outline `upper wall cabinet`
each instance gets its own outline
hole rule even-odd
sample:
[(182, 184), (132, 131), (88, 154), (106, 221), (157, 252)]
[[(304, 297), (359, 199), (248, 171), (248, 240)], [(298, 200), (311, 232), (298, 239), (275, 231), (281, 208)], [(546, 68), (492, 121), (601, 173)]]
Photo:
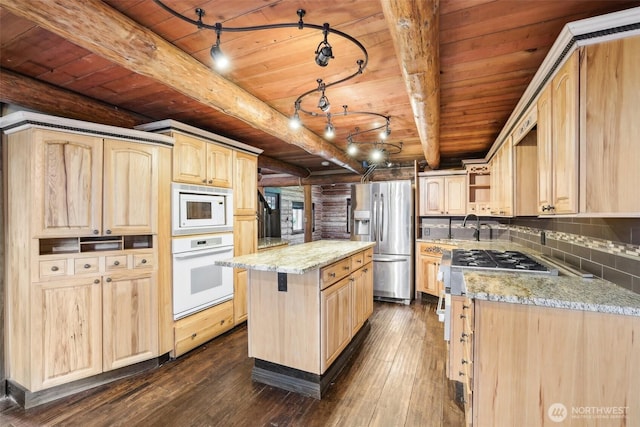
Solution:
[(172, 135), (175, 139), (173, 158), (173, 181), (200, 185), (208, 185), (227, 188), (232, 188), (233, 168), (232, 150), (224, 147), (207, 142), (201, 139), (174, 132)]
[(159, 150), (158, 146), (131, 143), (123, 141), (105, 140), (104, 145), (104, 173), (103, 220), (104, 234), (154, 234), (157, 230), (158, 206), (158, 166)]
[[(107, 140), (94, 136), (39, 129), (31, 129), (11, 135), (11, 139), (24, 139), (24, 145), (12, 144), (10, 157), (16, 159), (26, 156), (25, 162), (33, 152), (33, 169), (25, 169), (25, 179), (33, 180), (35, 209), (31, 219), (35, 237), (54, 237), (135, 234), (153, 234), (157, 233), (158, 161), (158, 146), (123, 141)], [(23, 195), (9, 195), (10, 198), (27, 196)]]
[(419, 216), (458, 215), (466, 215), (466, 195), (467, 191), (466, 178), (466, 174), (457, 174), (453, 175), (424, 175), (419, 177)]
[(580, 211), (588, 214), (610, 214), (634, 216), (640, 215), (640, 200), (638, 187), (640, 177), (640, 36), (593, 45), (585, 47), (585, 58), (581, 64), (580, 149), (581, 201)]
[(257, 215), (257, 156), (241, 152), (234, 152), (235, 161), (234, 168), (235, 166), (234, 205), (234, 215)]
[(568, 59), (542, 93), (538, 101), (538, 214), (569, 214), (578, 212), (578, 114), (579, 52), (575, 51)]
[[(9, 156), (19, 162), (27, 163), (33, 149), (33, 168), (26, 168), (19, 171), (25, 174), (22, 181), (33, 180), (36, 208), (32, 216), (33, 229), (37, 237), (59, 237), (101, 234), (102, 228), (102, 139), (98, 137), (37, 129), (33, 129), (16, 135), (12, 138), (20, 139), (19, 143), (11, 145)], [(19, 197), (25, 197), (25, 194), (9, 194), (9, 200)]]
[(491, 176), (490, 180), (491, 184), (491, 196), (490, 211), (492, 216), (504, 216), (506, 217), (513, 216), (513, 201), (514, 197), (513, 182), (513, 153), (512, 140), (510, 136), (498, 150), (490, 161)]

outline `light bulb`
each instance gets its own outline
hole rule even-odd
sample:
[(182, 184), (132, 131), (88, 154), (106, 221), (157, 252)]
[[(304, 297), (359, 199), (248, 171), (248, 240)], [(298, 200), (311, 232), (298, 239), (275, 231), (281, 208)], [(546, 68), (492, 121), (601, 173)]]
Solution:
[(349, 144), (348, 149), (347, 147), (347, 152), (348, 154), (353, 156), (354, 155), (358, 152), (358, 149), (356, 145), (354, 144)]
[(301, 124), (299, 116), (297, 112), (295, 112), (293, 116), (291, 118), (289, 122), (289, 127), (294, 130), (296, 130), (300, 128), (301, 126)]
[(325, 137), (329, 138), (330, 139), (334, 137), (335, 136), (335, 132), (334, 127), (331, 123), (327, 123), (325, 130)]
[(372, 161), (377, 162), (381, 160), (383, 156), (383, 154), (381, 150), (376, 148), (377, 149), (373, 149), (370, 154), (370, 157)]

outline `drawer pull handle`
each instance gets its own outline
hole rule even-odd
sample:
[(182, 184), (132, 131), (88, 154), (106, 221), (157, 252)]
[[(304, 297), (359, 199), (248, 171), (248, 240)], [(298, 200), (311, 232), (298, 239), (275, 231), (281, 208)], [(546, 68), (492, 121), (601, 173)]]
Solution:
[(462, 308), (464, 309), (468, 309), (471, 307), (467, 305), (463, 305)]
[(364, 268), (366, 269), (363, 269), (363, 272), (367, 273), (369, 271), (368, 268)]
[(466, 315), (462, 314), (460, 316), (461, 319), (465, 319), (466, 317)]
[(192, 339), (196, 338), (197, 334), (198, 333), (193, 333), (191, 336)]
[(461, 361), (462, 364), (468, 364), (469, 362), (467, 360), (463, 359)]
[(106, 229), (106, 234), (109, 235), (113, 232), (112, 231), (108, 229), (107, 231)]
[(52, 269), (50, 270), (55, 272), (59, 270), (59, 267), (55, 266), (53, 266), (50, 268)]
[(88, 269), (92, 266), (89, 264), (84, 264), (84, 268), (87, 269)]
[(146, 264), (147, 262), (147, 260), (146, 259), (142, 259), (141, 262), (141, 264)]
[(99, 234), (99, 232), (96, 228), (95, 230), (94, 228), (93, 233), (95, 235)]
[(120, 263), (117, 259), (116, 261), (114, 261), (113, 265), (116, 266), (120, 265)]
[(330, 273), (329, 272), (329, 277), (336, 277), (336, 273), (334, 272)]
[(459, 376), (465, 376), (465, 373), (461, 371), (459, 371)]
[(109, 283), (113, 280), (111, 278), (107, 278), (106, 281), (108, 283)]
[(211, 180), (208, 180), (208, 183), (211, 184), (213, 183), (213, 180), (209, 179)]
[(344, 266), (343, 269), (346, 270), (350, 270), (350, 267), (348, 266)]
[(359, 259), (355, 262), (359, 263), (362, 263), (362, 260)]
[(94, 282), (94, 284), (99, 284), (100, 282), (100, 280), (99, 279), (95, 279)]

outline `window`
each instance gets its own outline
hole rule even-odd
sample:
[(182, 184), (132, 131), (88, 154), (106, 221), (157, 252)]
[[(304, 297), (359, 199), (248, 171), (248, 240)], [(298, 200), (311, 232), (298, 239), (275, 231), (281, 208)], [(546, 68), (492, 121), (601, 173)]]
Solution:
[(351, 232), (350, 226), (351, 220), (351, 199), (347, 197), (346, 204), (346, 232), (349, 233)]
[(275, 210), (279, 209), (279, 204), (280, 194), (274, 192), (266, 191), (265, 190), (264, 197), (268, 204), (271, 209)]
[(292, 233), (295, 234), (304, 233), (304, 202), (297, 202), (293, 201), (292, 204)]

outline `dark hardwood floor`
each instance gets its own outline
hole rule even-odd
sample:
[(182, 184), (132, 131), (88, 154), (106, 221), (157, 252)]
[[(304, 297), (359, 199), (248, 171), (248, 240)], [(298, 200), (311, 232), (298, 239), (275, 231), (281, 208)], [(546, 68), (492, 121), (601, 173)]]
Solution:
[(443, 340), (443, 328), (435, 313), (436, 300), (427, 299), (407, 305), (377, 302), (370, 321), (372, 328), (361, 349), (357, 352), (321, 401), (250, 381), (253, 360), (247, 357), (247, 326), (241, 326), (180, 358), (148, 372), (25, 411), (8, 399), (0, 400), (0, 426), (30, 426), (53, 425), (78, 426), (379, 426), (462, 426), (464, 414), (451, 398), (450, 386), (445, 377), (445, 344)]

